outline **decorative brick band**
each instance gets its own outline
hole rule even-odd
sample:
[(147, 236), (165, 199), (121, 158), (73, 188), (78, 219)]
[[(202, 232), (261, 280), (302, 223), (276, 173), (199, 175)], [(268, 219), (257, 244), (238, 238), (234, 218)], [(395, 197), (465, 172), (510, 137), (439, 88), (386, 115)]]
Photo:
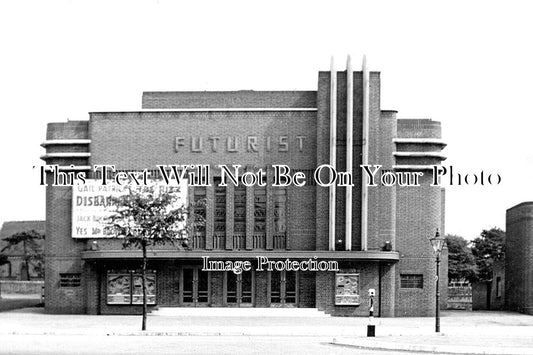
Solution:
[(108, 111), (90, 112), (90, 114), (96, 113), (100, 114), (111, 113), (125, 113), (162, 112), (310, 112), (317, 111), (317, 108), (186, 108), (182, 109), (144, 109), (141, 111)]
[(438, 152), (393, 152), (393, 155), (399, 157), (430, 157), (439, 158), (443, 160), (447, 157)]
[(424, 138), (394, 138), (393, 141), (395, 143), (417, 144), (433, 144), (445, 146), (448, 145), (440, 139)]
[(86, 144), (90, 144), (92, 140), (88, 139), (60, 139), (56, 140), (47, 140), (40, 144), (43, 148), (44, 147), (51, 145), (65, 145)]
[(87, 158), (91, 156), (91, 153), (87, 152), (61, 152), (59, 153), (48, 153), (44, 155), (43, 154), (40, 158), (44, 160), (50, 158)]

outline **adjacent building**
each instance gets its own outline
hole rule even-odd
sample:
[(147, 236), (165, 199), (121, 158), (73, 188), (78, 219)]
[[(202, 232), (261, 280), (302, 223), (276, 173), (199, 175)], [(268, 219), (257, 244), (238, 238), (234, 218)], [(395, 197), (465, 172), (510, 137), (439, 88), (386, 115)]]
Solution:
[(533, 202), (524, 202), (508, 209), (506, 213), (505, 266), (505, 273), (504, 278), (500, 276), (500, 280), (496, 287), (496, 292), (501, 295), (503, 284), (505, 289), (505, 309), (533, 315)]
[[(380, 72), (353, 71), (349, 62), (346, 70), (319, 71), (316, 91), (144, 92), (140, 111), (92, 112), (88, 120), (48, 123), (43, 161), (72, 176), (83, 172), (90, 179), (102, 179), (95, 165), (114, 165), (117, 171), (136, 173), (147, 169), (151, 178), (162, 178), (156, 165), (199, 164), (211, 167), (208, 186), (188, 186), (187, 200), (207, 202), (197, 212), (207, 221), (190, 235), (188, 248), (163, 246), (149, 252), (149, 304), (155, 307), (313, 307), (333, 315), (368, 316), (370, 288), (374, 290), (375, 316), (432, 316), (435, 310), (435, 260), (429, 240), (438, 228), (444, 236), (444, 196), (442, 188), (431, 184), (431, 168), (444, 160), (440, 123), (429, 119), (397, 119), (397, 111), (382, 111), (380, 103)], [(55, 174), (48, 171), (46, 178), (46, 310), (51, 313), (127, 314), (140, 312), (142, 300), (139, 281), (140, 251), (121, 248), (121, 240), (97, 237), (98, 231), (78, 229), (83, 223), (73, 212), (77, 186), (51, 186)], [(268, 182), (265, 186), (221, 185), (221, 165), (240, 165), (240, 173), (265, 171)], [(328, 165), (351, 176), (350, 186), (320, 187), (313, 175), (321, 165)], [(305, 186), (273, 187), (274, 165), (284, 165), (305, 175)], [(231, 271), (205, 271), (203, 257), (216, 261), (249, 261), (255, 266), (252, 270), (237, 274)], [(297, 270), (258, 270), (256, 257), (264, 257), (276, 262), (295, 261), (302, 267)], [(393, 176), (403, 179), (419, 172), (419, 186), (385, 186)], [(376, 174), (377, 186), (369, 186), (361, 165), (382, 166)], [(441, 265), (443, 304), (446, 299), (447, 259), (445, 254)], [(337, 270), (307, 271), (314, 262), (337, 266)]]
[[(9, 280), (43, 280), (43, 270), (42, 259), (38, 256), (43, 254), (43, 239), (36, 239), (32, 241), (30, 245), (25, 246), (23, 242), (11, 247), (4, 239), (12, 236), (18, 233), (35, 231), (41, 235), (45, 236), (45, 221), (5, 221), (0, 230), (0, 253), (7, 256), (7, 263), (0, 265), (0, 279)], [(26, 261), (31, 254), (33, 257)]]

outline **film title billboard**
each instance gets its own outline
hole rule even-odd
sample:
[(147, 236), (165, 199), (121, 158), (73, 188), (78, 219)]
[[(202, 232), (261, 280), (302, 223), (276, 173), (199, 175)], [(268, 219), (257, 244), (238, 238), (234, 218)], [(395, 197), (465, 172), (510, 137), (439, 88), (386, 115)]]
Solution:
[(72, 201), (72, 238), (105, 238), (112, 237), (105, 234), (105, 227), (107, 218), (109, 218), (115, 208), (112, 203), (112, 198), (121, 196), (129, 193), (129, 189), (135, 189), (146, 194), (151, 193), (155, 196), (162, 193), (171, 193), (176, 195), (176, 204), (172, 207), (177, 208), (184, 206), (187, 201), (187, 180), (182, 180), (179, 186), (170, 186), (160, 181), (155, 181), (147, 186), (136, 186), (126, 185), (122, 186), (115, 184), (102, 185), (101, 181), (91, 180), (86, 180), (85, 184), (81, 185), (73, 186)]

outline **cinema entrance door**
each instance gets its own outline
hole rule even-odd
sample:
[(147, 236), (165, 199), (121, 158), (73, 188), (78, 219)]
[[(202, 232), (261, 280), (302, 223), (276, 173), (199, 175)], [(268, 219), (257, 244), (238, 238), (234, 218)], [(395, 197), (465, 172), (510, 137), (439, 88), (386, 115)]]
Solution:
[(240, 274), (236, 274), (233, 272), (225, 272), (225, 302), (228, 307), (253, 307), (255, 298), (254, 289), (255, 291), (255, 274), (252, 269), (249, 271), (244, 271)]
[(270, 281), (269, 279), (270, 288), (269, 292), (270, 302), (270, 307), (298, 307), (299, 290), (298, 289), (298, 273), (294, 271), (274, 271), (269, 273)]
[(185, 266), (181, 268), (180, 277), (180, 304), (186, 307), (204, 307), (208, 306), (209, 302), (210, 289), (209, 284), (209, 273), (201, 271), (201, 266)]

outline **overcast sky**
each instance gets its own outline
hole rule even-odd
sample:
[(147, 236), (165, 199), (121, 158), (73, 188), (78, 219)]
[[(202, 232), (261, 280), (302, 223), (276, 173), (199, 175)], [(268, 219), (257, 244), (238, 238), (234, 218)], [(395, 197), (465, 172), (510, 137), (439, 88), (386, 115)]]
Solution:
[(2, 199), (0, 221), (45, 218), (44, 190), (33, 167), (44, 164), (39, 158), (45, 151), (39, 145), (45, 138), (47, 122), (86, 120), (90, 111), (140, 110), (142, 91), (217, 90), (316, 90), (318, 70), (329, 70), (330, 57), (334, 55), (341, 71), (347, 54), (351, 54), (357, 70), (363, 54), (367, 55), (370, 70), (382, 72), (381, 108), (399, 110), (398, 118), (430, 118), (443, 122), (443, 138), (447, 143), (445, 165), (453, 165), (456, 172), (501, 174), (502, 182), (499, 186), (452, 186), (447, 188), (446, 231), (472, 239), (485, 229), (495, 226), (505, 229), (505, 210), (521, 202), (533, 200), (533, 118), (531, 105), (533, 70), (531, 6), (525, 1), (328, 1), (320, 2), (300, 1), (236, 2), (114, 1), (113, 5), (97, 1), (2, 1), (0, 5), (0, 142), (1, 156), (0, 195)]

